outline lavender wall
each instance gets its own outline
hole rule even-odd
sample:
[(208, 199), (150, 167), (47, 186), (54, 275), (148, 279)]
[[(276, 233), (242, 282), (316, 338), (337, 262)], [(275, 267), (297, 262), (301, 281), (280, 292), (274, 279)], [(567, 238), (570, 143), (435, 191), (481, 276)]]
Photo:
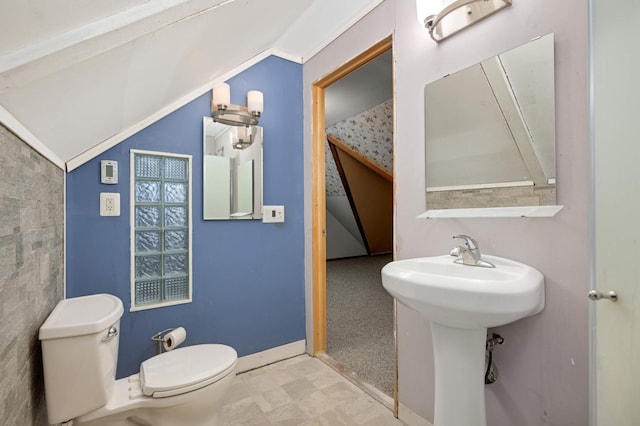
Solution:
[[(558, 2), (551, 0), (513, 2), (512, 6), (439, 44), (434, 43), (416, 19), (415, 2), (387, 0), (304, 65), (305, 147), (311, 144), (310, 84), (391, 33), (394, 39), (396, 133), (394, 143), (396, 202), (395, 225), (395, 254), (399, 259), (448, 253), (452, 245), (451, 235), (458, 233), (470, 234), (479, 240), (485, 253), (507, 257), (530, 264), (543, 272), (546, 280), (546, 308), (541, 314), (498, 329), (507, 342), (496, 351), (495, 359), (500, 370), (499, 382), (487, 387), (487, 423), (496, 426), (555, 424), (562, 425), (588, 425), (588, 318), (586, 293), (589, 285), (588, 249), (588, 207), (589, 149), (587, 128), (587, 3), (577, 0)], [(423, 89), (425, 84), (549, 32), (555, 32), (556, 62), (556, 119), (558, 202), (566, 207), (551, 219), (415, 219), (425, 210)], [(401, 305), (398, 310), (399, 402), (428, 420), (433, 420), (433, 363), (429, 323)], [(311, 221), (311, 156), (309, 148), (305, 152), (306, 219)], [(307, 256), (306, 295), (309, 307), (311, 299), (311, 259)], [(307, 248), (311, 244), (309, 224), (307, 228)]]
[[(264, 224), (258, 220), (202, 221), (202, 117), (210, 114), (210, 91), (146, 128), (67, 175), (67, 297), (104, 292), (114, 294), (122, 299), (125, 306), (121, 329), (118, 378), (138, 372), (140, 362), (154, 354), (155, 345), (149, 338), (158, 331), (171, 327), (183, 326), (188, 330), (185, 345), (217, 342), (231, 345), (243, 356), (304, 339), (303, 226), (303, 194), (301, 65), (271, 56), (228, 81), (232, 88), (232, 103), (245, 104), (247, 91), (253, 89), (264, 91), (265, 112), (259, 123), (264, 127), (264, 203), (286, 206), (286, 222), (282, 224)], [(139, 149), (193, 155), (193, 211), (193, 303), (130, 313), (129, 204), (129, 149)], [(99, 192), (119, 192), (121, 196), (121, 217), (99, 217)], [(118, 160), (119, 164), (119, 183), (115, 185), (100, 185), (100, 163), (102, 159)]]

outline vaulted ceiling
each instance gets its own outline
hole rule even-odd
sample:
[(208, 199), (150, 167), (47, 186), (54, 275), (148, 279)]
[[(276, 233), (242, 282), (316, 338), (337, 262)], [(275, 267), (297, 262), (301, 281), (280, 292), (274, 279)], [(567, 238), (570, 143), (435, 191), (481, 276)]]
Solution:
[(264, 53), (273, 52), (303, 63), (382, 0), (185, 0), (112, 0), (101, 2), (82, 0), (3, 0), (0, 15), (0, 106), (64, 163), (107, 140), (112, 140), (186, 96), (204, 93), (213, 81), (219, 80), (244, 63)]

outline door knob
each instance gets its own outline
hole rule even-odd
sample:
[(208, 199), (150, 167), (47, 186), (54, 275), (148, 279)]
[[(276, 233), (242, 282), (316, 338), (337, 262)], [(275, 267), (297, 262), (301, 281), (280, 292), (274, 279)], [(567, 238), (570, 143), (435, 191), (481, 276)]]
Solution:
[(607, 299), (615, 303), (618, 299), (618, 294), (614, 291), (610, 291), (607, 293), (603, 293), (596, 290), (592, 290), (587, 293), (589, 294), (588, 295), (589, 299), (596, 301), (603, 299)]

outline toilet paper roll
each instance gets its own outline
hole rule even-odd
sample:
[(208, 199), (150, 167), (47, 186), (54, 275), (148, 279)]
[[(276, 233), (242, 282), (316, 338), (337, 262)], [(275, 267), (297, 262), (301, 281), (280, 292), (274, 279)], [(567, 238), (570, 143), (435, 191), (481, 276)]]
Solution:
[(182, 343), (183, 343), (186, 338), (186, 330), (182, 327), (178, 327), (165, 335), (163, 339), (163, 346), (166, 351), (170, 351)]

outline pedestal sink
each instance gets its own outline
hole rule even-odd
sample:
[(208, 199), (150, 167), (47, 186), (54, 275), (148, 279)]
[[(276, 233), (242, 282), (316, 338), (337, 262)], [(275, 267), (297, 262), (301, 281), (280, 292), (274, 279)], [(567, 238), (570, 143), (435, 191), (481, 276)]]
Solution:
[(494, 264), (495, 269), (454, 263), (451, 256), (424, 257), (391, 262), (382, 269), (382, 280), (384, 288), (403, 305), (422, 314), (431, 322), (435, 367), (435, 403), (434, 426), (486, 426), (484, 379), (485, 347), (487, 328), (504, 325), (538, 313), (544, 309), (544, 276), (531, 266), (499, 257), (483, 255), (483, 259)]

